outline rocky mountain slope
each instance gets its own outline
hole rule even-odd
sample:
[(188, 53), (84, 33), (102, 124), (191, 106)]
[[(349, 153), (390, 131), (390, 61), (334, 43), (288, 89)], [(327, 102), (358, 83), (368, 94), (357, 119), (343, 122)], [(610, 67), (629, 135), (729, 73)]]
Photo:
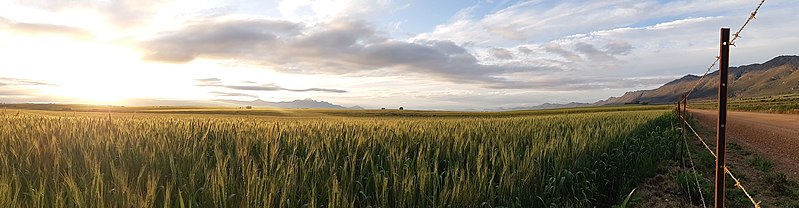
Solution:
[[(730, 85), (728, 89), (730, 99), (745, 97), (752, 97), (789, 94), (794, 93), (799, 93), (799, 56), (792, 55), (790, 56), (779, 56), (761, 64), (754, 64), (735, 67), (730, 67), (729, 76), (728, 81)], [(703, 77), (692, 75), (688, 75), (665, 84), (659, 88), (648, 90), (643, 90), (628, 92), (620, 97), (614, 97), (594, 103), (597, 105), (607, 105), (631, 103), (650, 103), (654, 104), (663, 103), (671, 103), (677, 101), (680, 95), (685, 93), (696, 84), (696, 89), (692, 92), (689, 98), (695, 100), (700, 100), (713, 99), (717, 97), (718, 83), (718, 70)]]

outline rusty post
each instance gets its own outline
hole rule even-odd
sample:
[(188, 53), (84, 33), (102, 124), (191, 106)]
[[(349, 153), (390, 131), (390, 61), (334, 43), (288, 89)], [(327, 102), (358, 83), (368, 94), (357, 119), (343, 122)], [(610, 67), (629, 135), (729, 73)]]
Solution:
[(687, 113), (687, 96), (685, 95), (683, 95), (681, 101), (681, 108), (680, 108), (682, 119), (682, 126), (681, 124), (683, 131), (682, 130), (683, 135), (683, 139), (684, 139), (686, 135), (686, 131)]
[(677, 116), (676, 118), (679, 126), (680, 118), (679, 103), (679, 99), (678, 102), (673, 103), (675, 104), (675, 112)]
[(725, 170), (726, 135), (727, 103), (727, 91), (728, 83), (727, 83), (729, 59), (729, 44), (730, 32), (729, 28), (721, 28), (720, 47), (719, 74), (718, 103), (718, 111), (716, 155), (717, 155), (715, 175), (715, 208), (722, 208), (726, 207), (725, 200), (726, 195), (725, 190), (726, 181)]
[[(678, 126), (680, 129), (681, 139), (685, 140), (685, 130), (686, 132), (685, 126), (685, 122), (684, 118), (685, 114), (682, 110), (682, 103), (685, 98), (685, 95), (681, 95), (680, 98), (677, 103), (678, 121), (679, 121)], [(681, 160), (682, 167), (685, 167), (685, 159), (684, 155), (689, 154), (686, 152), (687, 148), (685, 143), (681, 143), (681, 150), (683, 156)]]

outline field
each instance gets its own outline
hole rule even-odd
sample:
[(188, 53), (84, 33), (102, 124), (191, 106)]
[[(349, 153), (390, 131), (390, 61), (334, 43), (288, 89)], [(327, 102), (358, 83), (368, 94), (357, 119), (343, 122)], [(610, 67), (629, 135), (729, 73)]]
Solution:
[[(799, 94), (790, 94), (788, 95), (745, 98), (732, 99), (728, 101), (728, 110), (739, 111), (766, 112), (770, 113), (799, 114)], [(689, 108), (708, 109), (717, 109), (718, 105), (717, 101), (701, 101), (703, 102), (689, 103)]]
[(679, 143), (670, 106), (634, 106), (535, 111), (482, 112), (298, 110), (256, 109), (250, 111), (237, 109), (142, 109), (127, 111), (101, 109), (109, 112), (73, 112), (75, 106), (54, 111), (5, 109), (0, 116), (0, 203), (12, 206), (97, 207), (301, 207), (376, 207), (485, 207), (508, 206), (512, 207), (549, 206), (565, 207), (610, 206), (619, 203), (643, 179), (653, 175), (661, 160), (679, 157), (676, 147)]

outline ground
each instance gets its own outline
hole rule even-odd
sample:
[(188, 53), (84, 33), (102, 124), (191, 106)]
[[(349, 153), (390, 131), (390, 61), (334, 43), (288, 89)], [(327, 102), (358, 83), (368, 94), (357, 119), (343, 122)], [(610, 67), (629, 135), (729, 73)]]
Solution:
[[(799, 115), (793, 115), (739, 112), (728, 112), (728, 124), (727, 165), (753, 198), (763, 207), (799, 207), (799, 185), (796, 181), (797, 162), (796, 157), (799, 150), (795, 145), (799, 143)], [(661, 164), (657, 176), (651, 178), (638, 187), (634, 200), (634, 207), (703, 207), (702, 201), (697, 192), (696, 181), (699, 181), (706, 206), (711, 207), (713, 198), (714, 158), (699, 140), (688, 130), (685, 141), (689, 146), (698, 176), (695, 181), (690, 166), (691, 161), (685, 156), (683, 161), (671, 161)], [(715, 149), (715, 136), (716, 116), (715, 112), (706, 110), (689, 110), (689, 118), (693, 126), (711, 149)], [(752, 202), (744, 195), (743, 191), (734, 186), (732, 179), (728, 175), (727, 194), (728, 207), (753, 207)], [(685, 187), (691, 187), (687, 191)]]
[[(799, 115), (778, 114), (745, 112), (734, 112), (732, 111), (728, 113), (728, 129), (727, 127), (728, 140), (751, 150), (776, 163), (775, 169), (779, 172), (785, 173), (790, 178), (794, 180), (799, 180), (799, 146)], [(717, 121), (717, 112), (712, 110), (692, 110), (688, 112), (701, 122), (698, 122), (706, 129), (714, 129)]]

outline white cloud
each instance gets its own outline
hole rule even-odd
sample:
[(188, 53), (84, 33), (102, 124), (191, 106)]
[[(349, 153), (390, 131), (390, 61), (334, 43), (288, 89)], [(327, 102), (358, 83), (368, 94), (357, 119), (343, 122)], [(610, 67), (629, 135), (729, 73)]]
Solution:
[(452, 40), (459, 44), (472, 42), (480, 46), (510, 46), (523, 43), (536, 42), (544, 42), (576, 34), (581, 34), (610, 29), (628, 27), (680, 16), (710, 14), (742, 7), (753, 6), (750, 2), (737, 1), (709, 2), (693, 2), (682, 1), (661, 3), (653, 0), (642, 1), (636, 0), (623, 0), (619, 1), (567, 1), (553, 2), (531, 1), (523, 2), (481, 17), (475, 17), (469, 14), (474, 8), (465, 9), (449, 23), (437, 26), (434, 31), (418, 35), (417, 38), (426, 39), (437, 39)]
[[(243, 4), (226, 2), (96, 1), (26, 1), (21, 4), (0, 2), (0, 54), (14, 58), (0, 63), (0, 76), (32, 78), (47, 77), (47, 81), (62, 79), (64, 85), (55, 90), (81, 92), (95, 89), (97, 84), (87, 82), (97, 79), (117, 90), (137, 85), (140, 81), (125, 81), (133, 78), (158, 80), (129, 93), (136, 95), (156, 95), (161, 98), (209, 98), (208, 88), (193, 86), (195, 78), (218, 77), (228, 80), (245, 80), (258, 82), (228, 87), (213, 87), (213, 95), (277, 100), (315, 98), (342, 104), (378, 107), (402, 104), (409, 108), (484, 108), (488, 106), (511, 107), (548, 102), (593, 101), (630, 90), (654, 87), (686, 73), (701, 73), (717, 52), (718, 27), (737, 28), (754, 8), (756, 1), (675, 1), (662, 3), (654, 0), (584, 1), (526, 1), (483, 15), (477, 6), (464, 9), (435, 30), (409, 38), (391, 36), (391, 32), (418, 23), (394, 19), (392, 23), (369, 22), (372, 16), (391, 15), (392, 11), (414, 8), (388, 1), (288, 0), (258, 4), (259, 8), (248, 8)], [(799, 38), (789, 35), (799, 33), (795, 11), (799, 2), (774, 0), (767, 3), (740, 39), (732, 65), (760, 62), (781, 54), (795, 54), (799, 44)], [(171, 63), (141, 62), (139, 57)], [(265, 8), (271, 8), (275, 14), (258, 13)], [(5, 94), (24, 92), (5, 88)], [(235, 87), (260, 90), (241, 91)], [(74, 40), (62, 36), (81, 36)], [(158, 73), (159, 77), (150, 77), (148, 73)], [(97, 76), (90, 79), (82, 74)]]
[(281, 0), (278, 4), (279, 10), (284, 18), (294, 21), (313, 22), (317, 22), (329, 19), (340, 18), (349, 18), (363, 16), (375, 11), (385, 9), (393, 2), (389, 0)]

